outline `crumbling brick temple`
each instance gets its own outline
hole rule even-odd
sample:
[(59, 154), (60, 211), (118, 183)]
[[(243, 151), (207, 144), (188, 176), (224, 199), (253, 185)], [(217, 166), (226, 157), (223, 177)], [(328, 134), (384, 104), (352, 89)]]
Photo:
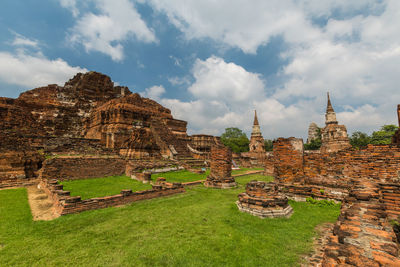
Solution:
[(232, 153), (230, 149), (221, 144), (219, 145), (213, 145), (211, 148), (211, 154), (210, 173), (207, 178), (204, 184), (206, 187), (221, 188), (221, 189), (228, 188), (236, 187), (237, 185), (234, 178), (231, 176), (232, 160)]
[(292, 215), (293, 211), (292, 207), (288, 204), (288, 198), (283, 194), (278, 191), (278, 187), (276, 183), (269, 183), (258, 181), (250, 181), (246, 186), (246, 192), (238, 195), (239, 200), (236, 203), (240, 211), (249, 213), (255, 216), (262, 218), (290, 217)]
[(195, 150), (199, 145), (198, 138), (187, 136), (187, 122), (173, 118), (170, 110), (152, 100), (131, 92), (127, 87), (115, 86), (109, 77), (97, 72), (79, 73), (62, 86), (50, 85), (23, 92), (17, 99), (0, 97), (0, 187), (4, 187), (33, 184), (38, 177), (45, 178), (72, 179), (98, 177), (105, 175), (119, 175), (125, 172), (125, 166), (129, 165), (129, 170), (149, 169), (175, 165), (184, 166), (188, 168), (204, 166), (204, 161), (210, 158), (210, 147), (219, 140), (211, 136), (201, 146), (202, 151)]

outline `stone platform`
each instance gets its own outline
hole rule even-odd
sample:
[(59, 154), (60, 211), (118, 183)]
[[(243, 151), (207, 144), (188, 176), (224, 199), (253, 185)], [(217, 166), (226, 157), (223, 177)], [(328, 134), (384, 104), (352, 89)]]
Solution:
[(293, 211), (292, 207), (288, 204), (288, 198), (282, 194), (279, 193), (277, 184), (273, 183), (269, 183), (258, 181), (252, 181), (247, 184), (246, 188), (246, 192), (238, 195), (239, 200), (236, 203), (240, 211), (249, 213), (255, 216), (262, 218), (290, 217), (292, 215)]

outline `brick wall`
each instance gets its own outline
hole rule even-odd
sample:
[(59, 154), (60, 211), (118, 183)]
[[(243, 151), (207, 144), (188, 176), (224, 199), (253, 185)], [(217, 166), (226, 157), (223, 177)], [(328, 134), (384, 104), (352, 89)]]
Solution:
[(50, 180), (42, 179), (39, 186), (45, 191), (53, 202), (53, 207), (56, 214), (63, 215), (82, 212), (83, 211), (98, 209), (109, 207), (122, 205), (141, 200), (149, 199), (181, 193), (186, 192), (182, 184), (178, 183), (158, 185), (154, 185), (153, 189), (149, 190), (133, 192), (130, 190), (122, 190), (120, 194), (109, 196), (82, 200), (79, 196), (71, 197), (69, 191), (63, 191), (63, 185), (58, 184), (58, 180)]
[(345, 187), (349, 182), (349, 178), (357, 178), (370, 177), (381, 182), (395, 182), (399, 180), (400, 162), (400, 147), (393, 145), (370, 145), (366, 148), (360, 150), (350, 149), (332, 153), (303, 152), (302, 150), (296, 149), (293, 143), (294, 139), (290, 138), (286, 139), (280, 138), (274, 143), (275, 175), (279, 181), (284, 182), (303, 181), (308, 184), (315, 184), (336, 187)]
[(289, 138), (279, 138), (273, 142), (273, 153), (274, 157), (275, 167), (274, 173), (279, 182), (293, 182), (299, 178), (303, 177), (303, 143), (302, 139), (291, 137)]
[(121, 175), (125, 174), (126, 161), (118, 157), (60, 157), (45, 160), (42, 168), (40, 171), (40, 178), (45, 179), (52, 179), (67, 180), (102, 177), (108, 176)]

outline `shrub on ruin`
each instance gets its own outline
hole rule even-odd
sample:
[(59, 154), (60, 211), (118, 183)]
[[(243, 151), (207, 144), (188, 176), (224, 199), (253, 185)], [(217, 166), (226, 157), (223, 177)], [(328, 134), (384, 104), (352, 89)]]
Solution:
[(335, 201), (331, 200), (324, 199), (320, 200), (317, 200), (311, 197), (307, 197), (309, 198), (306, 198), (306, 202), (310, 204), (321, 206), (339, 206), (342, 204), (340, 203), (336, 203)]

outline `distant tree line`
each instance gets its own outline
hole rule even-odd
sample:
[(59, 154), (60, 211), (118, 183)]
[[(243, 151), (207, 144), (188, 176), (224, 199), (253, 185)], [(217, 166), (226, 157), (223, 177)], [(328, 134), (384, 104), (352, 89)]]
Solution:
[(365, 147), (369, 144), (373, 144), (377, 145), (382, 144), (390, 144), (392, 141), (392, 137), (398, 128), (396, 125), (384, 125), (378, 131), (374, 131), (370, 136), (367, 134), (360, 131), (357, 131), (353, 133), (349, 139), (352, 146), (358, 149)]
[[(392, 141), (392, 137), (398, 128), (396, 125), (384, 125), (377, 131), (375, 131), (370, 135), (360, 131), (353, 132), (351, 136), (349, 137), (350, 143), (353, 147), (359, 149), (365, 147), (369, 144), (390, 144)], [(243, 131), (237, 128), (232, 127), (230, 128), (226, 128), (225, 131), (221, 136), (221, 142), (225, 145), (231, 148), (233, 152), (237, 153), (249, 151), (249, 139)], [(321, 128), (318, 128), (317, 137), (309, 142), (304, 144), (304, 150), (318, 150), (321, 146)], [(266, 151), (272, 151), (273, 147), (273, 140), (268, 139), (264, 139), (264, 145)]]

